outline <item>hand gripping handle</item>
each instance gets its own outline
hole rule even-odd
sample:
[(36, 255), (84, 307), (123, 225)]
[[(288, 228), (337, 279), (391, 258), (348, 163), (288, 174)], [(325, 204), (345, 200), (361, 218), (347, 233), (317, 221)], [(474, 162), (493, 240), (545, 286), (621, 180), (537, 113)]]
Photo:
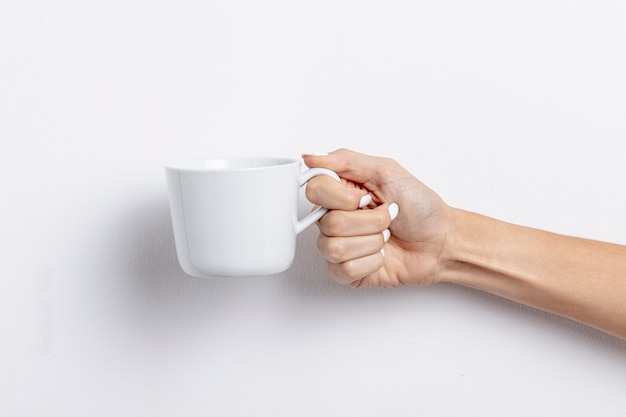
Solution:
[[(323, 168), (312, 168), (300, 173), (299, 183), (302, 188), (308, 181), (314, 177), (321, 175), (329, 176), (340, 182), (341, 180), (337, 173), (329, 169)], [(317, 221), (329, 210), (323, 207), (319, 207), (301, 220), (296, 223), (296, 234), (300, 233)]]

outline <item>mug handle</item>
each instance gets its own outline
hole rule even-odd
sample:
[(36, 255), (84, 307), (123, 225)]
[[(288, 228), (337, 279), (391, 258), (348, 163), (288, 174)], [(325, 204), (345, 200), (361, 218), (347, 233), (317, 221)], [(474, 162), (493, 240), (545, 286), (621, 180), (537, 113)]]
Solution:
[[(300, 187), (304, 186), (309, 180), (316, 176), (323, 175), (329, 176), (340, 182), (341, 180), (337, 173), (329, 169), (323, 168), (311, 168), (300, 173), (299, 180)], [(317, 221), (325, 214), (327, 213), (328, 209), (323, 207), (319, 207), (296, 223), (296, 234), (300, 233)]]

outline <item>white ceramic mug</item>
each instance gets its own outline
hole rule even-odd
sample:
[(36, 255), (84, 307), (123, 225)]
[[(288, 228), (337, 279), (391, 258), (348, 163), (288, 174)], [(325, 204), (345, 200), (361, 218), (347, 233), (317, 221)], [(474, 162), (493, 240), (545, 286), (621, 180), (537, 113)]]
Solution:
[(188, 274), (200, 277), (227, 276), (254, 276), (278, 273), (289, 268), (294, 259), (297, 235), (324, 215), (327, 209), (319, 207), (303, 219), (298, 221), (298, 202), (300, 188), (314, 176), (327, 175), (340, 180), (335, 172), (322, 168), (303, 169), (302, 160), (276, 157), (243, 157), (239, 158), (219, 158), (166, 165), (166, 174), (177, 255), (182, 268)]

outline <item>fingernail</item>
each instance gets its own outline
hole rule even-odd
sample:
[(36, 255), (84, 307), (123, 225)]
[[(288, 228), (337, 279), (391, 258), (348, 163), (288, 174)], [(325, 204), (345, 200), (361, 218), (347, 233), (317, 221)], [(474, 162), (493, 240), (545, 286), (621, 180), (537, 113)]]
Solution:
[(324, 153), (305, 153), (301, 156), (313, 156), (320, 157), (327, 156), (330, 154), (326, 152)]
[(380, 250), (380, 252), (384, 258), (385, 254), (384, 248)]
[(385, 229), (382, 233), (384, 240), (385, 243), (390, 239), (391, 235), (391, 233), (389, 229)]
[(365, 207), (372, 202), (372, 196), (369, 194), (365, 194), (367, 195), (362, 196), (359, 203), (359, 208), (361, 208)]
[(399, 208), (398, 204), (394, 203), (393, 203), (389, 205), (388, 209), (391, 221), (393, 221), (397, 216), (399, 212)]

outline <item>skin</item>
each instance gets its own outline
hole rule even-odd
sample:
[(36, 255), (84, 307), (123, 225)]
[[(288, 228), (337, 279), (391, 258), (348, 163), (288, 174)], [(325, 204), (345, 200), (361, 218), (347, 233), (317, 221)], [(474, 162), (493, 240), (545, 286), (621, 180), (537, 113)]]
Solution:
[[(438, 195), (392, 159), (370, 156), (343, 149), (322, 156), (302, 155), (307, 166), (328, 168), (337, 172), (342, 179), (341, 183), (322, 175), (309, 181), (306, 192), (309, 201), (331, 209), (318, 223), (319, 230), (318, 247), (327, 260), (329, 273), (338, 283), (355, 287), (395, 287), (405, 285), (428, 285), (445, 282), (468, 286), (546, 311), (578, 321), (626, 340), (626, 246), (561, 235), (505, 222), (449, 206)], [(373, 201), (363, 209), (359, 209), (359, 203), (365, 194), (371, 195)], [(392, 203), (399, 205), (399, 214), (392, 220), (389, 208)], [(392, 236), (385, 242), (383, 232), (387, 228)]]

